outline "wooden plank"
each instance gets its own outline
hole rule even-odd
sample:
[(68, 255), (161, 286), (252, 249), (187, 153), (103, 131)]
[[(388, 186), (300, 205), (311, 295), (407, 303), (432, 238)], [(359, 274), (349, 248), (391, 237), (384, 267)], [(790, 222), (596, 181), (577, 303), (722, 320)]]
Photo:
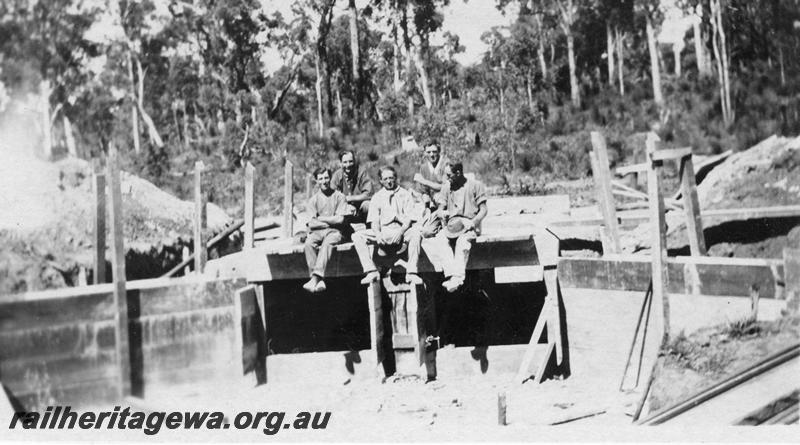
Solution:
[(687, 229), (691, 254), (697, 256), (703, 256), (707, 255), (706, 245), (705, 241), (695, 178), (694, 166), (691, 157), (686, 157), (681, 160), (680, 169), (681, 187), (683, 198), (683, 207), (686, 215)]
[(619, 236), (619, 231), (615, 207), (615, 202), (612, 191), (608, 157), (605, 139), (601, 132), (591, 132), (591, 138), (594, 156), (593, 168), (598, 200), (604, 220), (605, 228), (609, 241), (608, 249), (604, 248), (604, 252), (615, 253), (621, 251)]
[[(493, 236), (479, 237), (472, 249), (467, 267), (469, 270), (492, 269), (499, 267), (527, 265), (538, 265), (539, 259), (537, 247), (532, 234), (514, 236)], [(277, 252), (273, 249), (256, 247), (247, 253), (243, 253), (247, 258), (247, 281), (258, 282), (289, 279), (299, 279), (307, 277), (307, 268), (301, 245), (294, 245)], [(326, 276), (335, 277), (362, 275), (363, 271), (351, 242), (337, 246), (333, 252), (326, 271)], [(423, 249), (420, 258), (419, 269), (420, 273), (435, 272), (434, 268)], [(557, 262), (557, 253), (552, 256), (553, 265)]]
[(682, 147), (684, 148), (666, 149), (659, 149), (652, 152), (648, 154), (648, 158), (652, 161), (659, 161), (678, 160), (692, 155), (692, 147)]
[(242, 374), (255, 373), (257, 384), (266, 383), (266, 338), (265, 325), (258, 305), (256, 287), (249, 285), (236, 291), (235, 300), (235, 320), (234, 339), (242, 357)]
[(639, 163), (635, 164), (619, 167), (615, 169), (616, 174), (622, 176), (629, 174), (633, 174), (644, 173), (647, 171), (647, 163)]
[(93, 284), (105, 283), (106, 279), (106, 261), (105, 257), (106, 245), (106, 178), (100, 160), (96, 158), (92, 160), (94, 176), (93, 189), (95, 197), (94, 216), (94, 255)]
[(800, 205), (789, 205), (785, 206), (776, 206), (756, 208), (726, 209), (719, 209), (703, 210), (702, 215), (703, 221), (719, 219), (732, 220), (740, 220), (768, 218), (800, 217)]
[[(666, 263), (669, 276), (669, 284), (666, 290), (670, 293), (685, 293), (687, 284), (698, 289), (694, 293), (710, 296), (722, 296), (749, 297), (749, 289), (754, 285), (759, 286), (761, 298), (780, 298), (783, 292), (783, 266), (778, 264), (779, 260), (745, 259), (709, 257), (679, 257), (668, 259)], [(649, 281), (651, 270), (648, 258), (637, 255), (626, 255), (616, 259), (596, 258), (560, 258), (558, 267), (559, 281), (563, 288), (601, 289), (645, 292)], [(686, 277), (686, 266), (693, 266), (696, 271), (696, 278)], [(699, 258), (705, 259), (708, 261), (694, 261)]]
[(111, 199), (110, 212), (112, 243), (113, 295), (116, 326), (115, 330), (117, 362), (118, 370), (118, 399), (120, 400), (131, 393), (131, 377), (128, 320), (128, 309), (126, 287), (124, 239), (123, 228), (122, 201), (118, 155), (116, 145), (109, 144), (108, 173)]
[(203, 232), (206, 226), (207, 199), (202, 187), (202, 173), (204, 169), (204, 165), (202, 161), (195, 162), (194, 179), (194, 192), (195, 202), (193, 232), (194, 241), (194, 249), (193, 253), (194, 259), (194, 268), (196, 273), (202, 274), (206, 262), (207, 254), (203, 240)]
[(244, 242), (243, 249), (252, 249), (254, 245), (255, 208), (254, 187), (254, 176), (255, 170), (252, 164), (248, 161), (246, 164), (244, 169), (245, 175), (244, 182), (245, 180), (244, 215)]
[(651, 252), (652, 258), (652, 293), (654, 313), (658, 314), (660, 309), (664, 317), (660, 319), (656, 314), (656, 324), (663, 323), (658, 330), (662, 330), (665, 339), (669, 334), (669, 308), (668, 293), (669, 278), (666, 266), (667, 255), (666, 238), (666, 223), (663, 197), (661, 193), (662, 181), (662, 171), (663, 161), (655, 159), (654, 155), (658, 152), (658, 138), (655, 133), (651, 132), (647, 134), (646, 147), (648, 156), (651, 160), (650, 167), (648, 171), (648, 194), (650, 209), (649, 208), (652, 236)]
[(283, 225), (284, 229), (284, 236), (288, 238), (292, 237), (294, 233), (293, 228), (293, 163), (287, 158), (285, 162), (284, 175), (284, 221)]
[(383, 337), (384, 338), (382, 301), (382, 291), (380, 281), (370, 284), (367, 288), (369, 313), (370, 333), (370, 346), (371, 354), (375, 361), (376, 366), (380, 367), (384, 359)]

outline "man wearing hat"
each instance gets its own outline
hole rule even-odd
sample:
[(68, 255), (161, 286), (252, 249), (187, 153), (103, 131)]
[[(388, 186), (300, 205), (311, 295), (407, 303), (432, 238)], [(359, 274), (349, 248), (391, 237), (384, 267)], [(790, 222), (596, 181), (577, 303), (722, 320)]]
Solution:
[[(408, 249), (408, 258), (406, 270), (408, 283), (419, 285), (422, 281), (417, 274), (417, 267), (420, 248), (420, 236), (417, 228), (411, 226), (416, 219), (416, 212), (414, 200), (410, 191), (398, 186), (396, 170), (390, 166), (380, 168), (380, 181), (383, 188), (374, 194), (371, 200), (367, 220), (371, 227), (369, 230), (355, 232), (351, 237), (365, 273), (362, 284), (369, 284), (378, 280), (380, 276), (374, 263), (373, 256), (376, 252), (380, 256), (397, 255)], [(376, 245), (378, 249), (371, 249), (369, 245)]]
[[(447, 179), (442, 188), (441, 195), (442, 200), (438, 212), (444, 223), (443, 229), (434, 237), (425, 240), (424, 245), (426, 252), (433, 263), (442, 265), (446, 279), (443, 285), (448, 292), (453, 292), (463, 285), (465, 278), (465, 272), (472, 244), (481, 231), (481, 223), (487, 213), (487, 199), (484, 185), (479, 181), (466, 178), (463, 173), (463, 167), (461, 163), (455, 163), (444, 166)], [(455, 249), (451, 250), (453, 242)]]

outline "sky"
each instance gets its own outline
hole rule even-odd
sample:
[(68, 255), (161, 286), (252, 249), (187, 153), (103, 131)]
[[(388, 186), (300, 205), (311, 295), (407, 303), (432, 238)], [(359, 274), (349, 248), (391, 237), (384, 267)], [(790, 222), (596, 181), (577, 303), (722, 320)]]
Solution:
[[(495, 6), (495, 0), (451, 0), (450, 4), (441, 10), (444, 16), (443, 30), (433, 37), (433, 44), (440, 43), (436, 41), (446, 30), (458, 36), (461, 44), (465, 47), (465, 52), (457, 55), (456, 60), (465, 65), (469, 65), (479, 62), (487, 47), (480, 39), (481, 35), (492, 27), (510, 25), (516, 15), (515, 11), (504, 16)], [(291, 2), (280, 0), (262, 0), (263, 7), (267, 12), (279, 10), (286, 20), (290, 20), (291, 14)], [(263, 60), (271, 72), (283, 65), (276, 51), (267, 51)], [(337, 15), (346, 13), (347, 2), (339, 1), (335, 11)], [(356, 6), (360, 9), (366, 5), (367, 0), (356, 0)]]

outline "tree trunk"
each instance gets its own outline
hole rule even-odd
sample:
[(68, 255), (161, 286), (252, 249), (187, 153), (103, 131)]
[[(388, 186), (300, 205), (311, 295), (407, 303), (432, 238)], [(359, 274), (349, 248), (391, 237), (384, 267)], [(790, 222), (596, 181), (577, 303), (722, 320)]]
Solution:
[(137, 105), (142, 118), (148, 130), (148, 134), (151, 142), (159, 148), (163, 147), (164, 143), (159, 134), (153, 120), (145, 110), (143, 105), (144, 83), (144, 71), (140, 62), (137, 57), (136, 59), (134, 59), (137, 69), (138, 87), (138, 98)]
[(398, 23), (394, 23), (392, 32), (393, 36), (394, 49), (393, 54), (393, 83), (394, 91), (395, 95), (399, 95), (401, 88), (402, 88), (400, 70), (400, 57), (401, 48), (399, 42), (398, 27)]
[(402, 19), (401, 24), (402, 28), (405, 54), (405, 81), (408, 105), (408, 113), (409, 117), (414, 116), (414, 100), (413, 95), (415, 83), (413, 77), (413, 61), (409, 28), (409, 13), (411, 13), (412, 3), (408, 1), (407, 8), (402, 10)]
[(619, 28), (616, 28), (615, 31), (616, 36), (615, 38), (616, 42), (617, 56), (618, 69), (617, 69), (619, 89), (620, 95), (625, 96), (624, 74), (624, 47), (625, 33), (620, 33)]
[(780, 70), (781, 86), (784, 87), (786, 83), (785, 69), (784, 60), (783, 50), (782, 45), (781, 47), (779, 43), (779, 62)]
[(62, 113), (62, 121), (64, 130), (64, 134), (67, 147), (69, 155), (77, 158), (79, 154), (77, 148), (71, 123), (69, 119), (65, 113)]
[(717, 65), (720, 87), (721, 105), (724, 123), (727, 127), (732, 124), (734, 120), (733, 110), (731, 105), (729, 75), (729, 61), (727, 53), (727, 47), (723, 25), (722, 12), (719, 0), (712, 0), (711, 4), (713, 39), (713, 47)]
[(324, 135), (325, 124), (323, 117), (322, 89), (322, 82), (319, 63), (319, 59), (318, 56), (315, 60), (315, 67), (316, 77), (315, 88), (317, 103), (318, 132), (318, 134), (321, 139)]
[(355, 0), (349, 0), (349, 13), (350, 40), (353, 81), (351, 85), (353, 102), (353, 113), (356, 123), (357, 128), (360, 123), (360, 113), (362, 101), (361, 95), (362, 87), (361, 83), (360, 62), (359, 34), (358, 25), (358, 12), (356, 7)]
[(646, 20), (646, 31), (651, 68), (651, 77), (654, 101), (659, 107), (663, 106), (663, 98), (662, 94), (660, 73), (655, 35), (652, 23), (652, 19), (648, 16)]
[(683, 47), (682, 43), (678, 44), (673, 44), (674, 66), (674, 73), (676, 77), (681, 77), (681, 54)]
[(615, 79), (614, 78), (615, 63), (614, 58), (615, 48), (611, 25), (608, 21), (606, 24), (607, 44), (607, 48), (606, 52), (607, 56), (608, 82), (609, 86), (613, 87)]
[(574, 37), (571, 31), (567, 35), (567, 40), (568, 58), (570, 79), (571, 99), (572, 105), (576, 108), (580, 108), (581, 104), (580, 92), (579, 87), (576, 70), (576, 64), (574, 50)]
[(331, 28), (333, 8), (334, 0), (327, 0), (322, 8), (316, 44), (318, 71), (318, 79), (321, 79), (321, 88), (323, 108), (323, 117), (326, 125), (330, 125), (334, 111), (331, 83), (331, 75), (327, 58), (327, 37)]
[(537, 25), (539, 35), (537, 41), (538, 44), (537, 55), (541, 72), (542, 74), (542, 79), (546, 80), (548, 76), (547, 69), (547, 65), (545, 57), (544, 38), (544, 33), (541, 14), (536, 14), (535, 18)]
[(698, 14), (693, 22), (694, 44), (697, 68), (700, 76), (706, 76), (710, 75), (710, 69), (704, 43), (701, 27), (701, 20), (702, 8), (698, 8)]
[(530, 112), (534, 114), (534, 107), (532, 93), (532, 80), (531, 71), (529, 68), (526, 72), (525, 85), (526, 85), (527, 101)]
[(340, 90), (337, 86), (336, 91), (336, 100), (337, 116), (340, 121), (342, 120), (343, 112), (343, 105), (342, 103)]
[(135, 103), (131, 105), (131, 116), (132, 134), (134, 150), (137, 155), (141, 153), (140, 134), (139, 128), (138, 107), (138, 102), (139, 102), (135, 80), (133, 72), (133, 60), (130, 49), (127, 54), (127, 70), (130, 84)]
[(43, 128), (42, 133), (43, 138), (42, 143), (42, 154), (46, 160), (50, 160), (52, 156), (52, 137), (50, 111), (50, 105), (49, 101), (51, 93), (51, 85), (49, 80), (43, 79), (40, 84), (40, 104), (42, 127)]
[(418, 47), (414, 52), (416, 69), (417, 69), (420, 78), (421, 86), (422, 93), (426, 109), (431, 109), (433, 104), (432, 103), (432, 97), (429, 84), (429, 81), (426, 70), (421, 53), (422, 49)]

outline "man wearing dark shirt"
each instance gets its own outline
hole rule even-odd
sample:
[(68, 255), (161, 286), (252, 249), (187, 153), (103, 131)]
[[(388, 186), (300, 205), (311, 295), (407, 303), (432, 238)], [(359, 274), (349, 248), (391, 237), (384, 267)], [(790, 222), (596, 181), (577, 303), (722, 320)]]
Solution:
[(424, 145), (425, 159), (420, 167), (420, 171), (414, 175), (413, 180), (417, 184), (416, 189), (422, 196), (423, 201), (427, 207), (435, 210), (438, 206), (436, 198), (446, 180), (445, 169), (445, 165), (450, 162), (441, 154), (441, 149), (437, 140), (433, 139)]
[(349, 214), (354, 216), (354, 222), (365, 222), (369, 208), (369, 200), (373, 191), (373, 183), (367, 172), (359, 169), (354, 151), (346, 150), (341, 152), (340, 157), (341, 167), (334, 172), (331, 181), (332, 187), (344, 194), (349, 212)]
[(319, 168), (314, 171), (314, 176), (319, 189), (308, 201), (308, 210), (311, 218), (308, 223), (308, 233), (304, 247), (305, 254), (310, 276), (310, 280), (302, 286), (309, 292), (323, 292), (326, 288), (324, 280), (325, 270), (334, 246), (342, 242), (344, 237), (341, 230), (347, 210), (347, 205), (344, 195), (331, 187), (331, 173), (329, 168)]

